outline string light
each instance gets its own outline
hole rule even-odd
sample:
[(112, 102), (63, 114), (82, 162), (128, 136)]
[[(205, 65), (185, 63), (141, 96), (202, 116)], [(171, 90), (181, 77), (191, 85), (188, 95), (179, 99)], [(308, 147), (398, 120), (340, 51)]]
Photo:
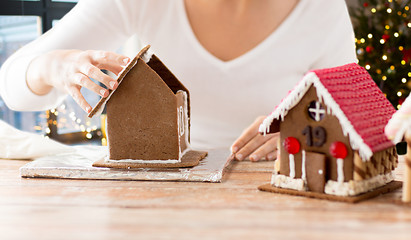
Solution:
[(406, 78), (402, 78), (401, 82), (402, 80), (402, 83), (406, 83), (407, 82)]
[(374, 8), (372, 8), (371, 11), (372, 13), (376, 13), (376, 9)]
[(370, 40), (373, 36), (370, 32), (367, 36)]
[(388, 57), (385, 55), (383, 55), (382, 58), (384, 61), (387, 60)]
[(91, 139), (92, 138), (92, 134), (91, 133), (87, 133), (86, 136), (86, 138)]
[[(59, 129), (69, 128), (73, 128), (84, 133), (87, 140), (93, 138), (93, 131), (96, 131), (96, 136), (101, 136), (101, 132), (96, 130), (99, 128), (93, 124), (91, 119), (87, 119), (83, 120), (82, 118), (76, 116), (76, 112), (74, 111), (69, 112), (68, 106), (66, 104), (62, 104), (56, 109), (52, 109), (46, 114), (46, 118), (49, 119), (49, 114), (54, 114), (55, 116), (59, 116), (58, 120), (51, 121), (49, 120), (48, 125), (55, 125)], [(43, 127), (44, 131), (47, 135), (51, 133), (51, 129), (48, 127)], [(69, 126), (69, 123), (74, 124), (74, 126)]]
[(402, 96), (402, 92), (398, 91), (397, 94), (398, 97), (401, 97)]
[(384, 39), (380, 39), (380, 43), (383, 44), (385, 43), (385, 40)]

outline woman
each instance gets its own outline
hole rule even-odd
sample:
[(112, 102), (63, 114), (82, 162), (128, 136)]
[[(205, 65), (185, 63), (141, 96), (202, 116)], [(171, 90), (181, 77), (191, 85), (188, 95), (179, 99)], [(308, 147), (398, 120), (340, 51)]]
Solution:
[(113, 78), (101, 73), (100, 69), (106, 69), (117, 75), (130, 58), (114, 53), (128, 37), (136, 33), (143, 45), (150, 44), (152, 49), (191, 92), (191, 142), (193, 147), (202, 149), (228, 147), (232, 144), (231, 149), (237, 159), (242, 160), (248, 157), (253, 161), (275, 158), (277, 134), (265, 137), (259, 135), (256, 130), (263, 117), (257, 117), (269, 113), (301, 78), (305, 72), (311, 69), (336, 66), (356, 61), (352, 28), (344, 1), (276, 0), (181, 0), (175, 1), (153, 0), (81, 0), (73, 10), (63, 18), (55, 28), (17, 52), (4, 64), (0, 74), (0, 89), (2, 97), (11, 108), (18, 110), (41, 110), (57, 106), (68, 93), (87, 113), (91, 108), (80, 93), (80, 89), (84, 87), (102, 96), (106, 96), (109, 91), (92, 82), (89, 78), (96, 79), (108, 88), (115, 89), (117, 85)]

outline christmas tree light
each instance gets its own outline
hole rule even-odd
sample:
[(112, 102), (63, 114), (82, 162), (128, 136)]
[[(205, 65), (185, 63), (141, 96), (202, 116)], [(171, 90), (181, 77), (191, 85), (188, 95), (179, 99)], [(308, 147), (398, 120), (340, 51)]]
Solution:
[(411, 41), (410, 0), (359, 0), (358, 6), (349, 8), (353, 23), (356, 39), (357, 55), (360, 65), (366, 68), (377, 84), (393, 105), (399, 108), (404, 100), (409, 95), (411, 88)]

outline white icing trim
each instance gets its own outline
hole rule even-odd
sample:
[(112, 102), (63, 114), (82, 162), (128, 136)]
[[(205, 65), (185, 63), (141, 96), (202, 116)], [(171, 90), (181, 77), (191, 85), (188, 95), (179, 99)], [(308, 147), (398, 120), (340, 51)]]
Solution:
[(175, 160), (171, 159), (167, 160), (144, 160), (132, 159), (128, 159), (114, 160), (106, 158), (105, 161), (105, 162), (112, 163), (143, 163), (160, 164), (166, 164), (175, 163), (179, 163), (182, 161), (180, 160)]
[[(410, 119), (403, 120), (405, 119), (401, 119), (402, 121), (402, 123), (396, 123), (399, 125), (401, 124), (401, 126), (395, 136), (393, 140), (392, 138), (392, 142), (396, 143), (395, 144), (400, 142), (403, 141), (403, 137), (404, 138), (407, 131), (407, 130), (411, 129), (411, 121), (408, 120)], [(392, 121), (393, 117), (392, 119), (389, 121)]]
[(271, 185), (282, 188), (292, 189), (300, 191), (307, 191), (306, 186), (306, 185), (302, 179), (294, 179), (290, 177), (283, 175), (278, 175), (273, 173), (271, 180)]
[(344, 165), (344, 159), (340, 158), (338, 158), (337, 161), (337, 180), (339, 183), (343, 183), (344, 181), (344, 169), (343, 171)]
[(330, 180), (326, 182), (325, 189), (325, 193), (328, 194), (340, 196), (354, 196), (374, 189), (382, 186), (394, 180), (394, 174), (395, 173), (391, 172), (384, 175), (379, 175), (372, 178), (361, 181), (355, 181), (351, 180), (351, 181), (342, 183), (335, 181)]
[[(191, 146), (190, 146), (188, 138), (189, 132), (189, 127), (188, 104), (188, 99), (187, 92), (180, 90), (176, 92), (179, 93), (181, 92), (183, 95), (184, 107), (183, 114), (184, 112), (183, 116), (185, 116), (185, 122), (183, 131), (184, 133), (182, 134), (183, 136), (185, 132), (185, 138), (184, 140), (187, 147), (182, 153), (181, 145), (179, 145), (179, 154), (180, 158), (189, 150), (191, 150)], [(178, 106), (177, 108), (178, 117), (177, 121), (178, 129), (178, 134), (179, 144), (180, 142), (180, 137), (181, 139), (180, 130), (180, 123), (179, 118), (181, 118), (180, 114), (181, 110)]]
[(289, 154), (289, 162), (290, 174), (290, 178), (295, 178), (295, 163), (294, 156), (293, 154)]
[(151, 51), (150, 47), (141, 57), (144, 62), (147, 63), (150, 61), (154, 53), (152, 52), (154, 51)]
[(283, 120), (288, 111), (298, 104), (301, 99), (313, 84), (316, 89), (318, 100), (328, 106), (327, 113), (336, 116), (340, 123), (341, 124), (344, 135), (349, 137), (351, 148), (358, 151), (363, 161), (369, 161), (373, 153), (371, 149), (356, 131), (339, 106), (325, 87), (321, 83), (315, 72), (309, 72), (297, 85), (289, 94), (263, 122), (259, 127), (259, 131), (264, 134), (270, 131), (270, 126), (274, 119), (279, 119)]
[[(382, 186), (394, 180), (395, 176), (393, 171), (384, 175), (379, 175), (367, 180), (359, 181), (353, 181), (345, 182), (341, 183), (336, 181), (330, 180), (326, 183), (324, 192), (327, 194), (341, 196), (354, 196), (362, 193), (367, 192)], [(288, 176), (277, 174), (273, 172), (271, 180), (271, 185), (282, 188), (292, 189), (300, 191), (308, 191), (306, 183), (301, 179), (294, 179)]]
[(304, 182), (306, 182), (306, 168), (305, 163), (306, 165), (306, 154), (305, 150), (302, 150), (302, 177), (301, 177)]

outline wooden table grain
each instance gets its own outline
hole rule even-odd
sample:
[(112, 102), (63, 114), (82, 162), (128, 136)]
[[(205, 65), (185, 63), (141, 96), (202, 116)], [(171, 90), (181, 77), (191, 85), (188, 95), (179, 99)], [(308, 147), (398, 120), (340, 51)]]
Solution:
[[(324, 239), (364, 239), (376, 240), (411, 239), (411, 207), (394, 204), (392, 200), (401, 199), (401, 189), (371, 200), (355, 204), (351, 204), (269, 193), (256, 190), (259, 185), (267, 183), (270, 179), (273, 162), (235, 162), (229, 169), (222, 183), (166, 182), (144, 181), (115, 181), (40, 179), (27, 179), (19, 177), (19, 168), (28, 161), (10, 160), (0, 160), (0, 239), (172, 239)], [(397, 176), (401, 179), (403, 163), (401, 160)]]

